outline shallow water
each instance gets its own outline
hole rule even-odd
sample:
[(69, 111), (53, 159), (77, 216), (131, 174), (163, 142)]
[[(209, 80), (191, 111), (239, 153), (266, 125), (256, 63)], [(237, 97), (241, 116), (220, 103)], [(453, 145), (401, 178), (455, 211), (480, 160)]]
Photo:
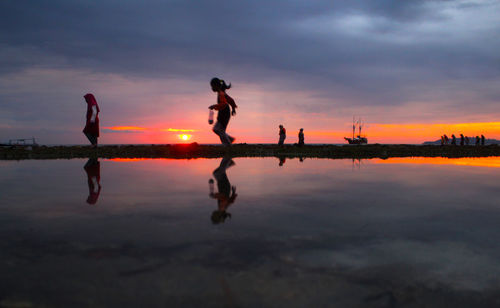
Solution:
[[(353, 160), (253, 158), (176, 160), (168, 159), (56, 160), (0, 161), (0, 307), (20, 306), (47, 307), (226, 307), (472, 307), (497, 307), (500, 303), (500, 193), (500, 157), (474, 159), (408, 158)], [(213, 179), (213, 192), (210, 188), (209, 179)]]

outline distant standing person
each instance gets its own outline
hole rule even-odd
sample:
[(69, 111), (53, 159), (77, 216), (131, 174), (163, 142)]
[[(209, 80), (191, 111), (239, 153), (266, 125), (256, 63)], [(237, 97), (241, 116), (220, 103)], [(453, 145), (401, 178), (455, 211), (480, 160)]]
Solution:
[(456, 137), (453, 133), (451, 137), (452, 138), (451, 145), (456, 145)]
[(303, 128), (301, 128), (298, 135), (299, 140), (298, 142), (298, 146), (303, 146), (304, 144), (304, 137)]
[(481, 145), (480, 144), (480, 137), (478, 136), (476, 136), (475, 141), (476, 139), (475, 144), (477, 146)]
[(230, 146), (236, 139), (226, 133), (227, 126), (231, 116), (235, 116), (237, 106), (234, 101), (230, 96), (225, 93), (226, 90), (231, 88), (231, 84), (227, 85), (223, 79), (213, 78), (210, 83), (213, 92), (217, 92), (217, 104), (209, 106), (209, 109), (214, 109), (218, 111), (217, 120), (216, 124), (213, 127), (213, 132), (218, 135), (223, 145)]
[(449, 143), (449, 139), (447, 135), (445, 133), (444, 138), (444, 143), (447, 145)]
[(464, 144), (464, 135), (462, 134), (460, 134), (460, 146), (463, 146)]
[(87, 104), (86, 124), (83, 132), (89, 140), (94, 148), (96, 148), (98, 143), (99, 131), (99, 119), (98, 115), (100, 111), (99, 107), (95, 98), (93, 94), (88, 93), (84, 97)]
[(481, 145), (484, 146), (485, 144), (485, 136), (483, 135), (481, 135)]
[(282, 126), (284, 125), (279, 125), (279, 140), (278, 145), (280, 145), (280, 146), (284, 144), (284, 140), (286, 139), (286, 129)]

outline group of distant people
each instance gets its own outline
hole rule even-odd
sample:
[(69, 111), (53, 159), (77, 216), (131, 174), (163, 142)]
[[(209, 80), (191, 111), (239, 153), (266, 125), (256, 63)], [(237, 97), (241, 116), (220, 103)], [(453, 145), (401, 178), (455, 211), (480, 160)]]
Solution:
[[(474, 141), (476, 146), (484, 146), (485, 144), (485, 137), (484, 135), (473, 137), (469, 137), (465, 136), (462, 134), (460, 134), (460, 146), (468, 145), (472, 145)], [(450, 139), (446, 134), (441, 136), (441, 145), (446, 145), (450, 144), (453, 145), (457, 145), (457, 140), (456, 135), (452, 134)]]
[[(283, 145), (286, 138), (286, 130), (283, 125), (279, 125), (279, 138), (278, 145), (282, 146)], [(303, 128), (300, 128), (298, 135), (298, 143), (294, 144), (298, 146), (303, 146), (304, 144), (304, 135)]]

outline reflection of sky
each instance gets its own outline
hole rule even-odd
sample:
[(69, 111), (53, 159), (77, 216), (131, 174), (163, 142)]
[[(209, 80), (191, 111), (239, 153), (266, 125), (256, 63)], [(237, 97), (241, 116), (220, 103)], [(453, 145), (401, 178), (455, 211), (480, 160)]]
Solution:
[[(278, 158), (235, 158), (236, 165), (226, 170), (229, 180), (237, 189), (238, 199), (227, 209), (233, 216), (221, 225), (211, 225), (210, 215), (218, 206), (209, 196), (208, 183), (212, 172), (220, 163), (219, 159), (172, 160), (168, 159), (134, 160), (101, 160), (101, 192), (97, 205), (91, 206), (85, 203), (88, 192), (83, 160), (66, 160), (3, 162), (0, 178), (0, 234), (18, 234), (12, 238), (3, 236), (1, 258), (17, 262), (27, 254), (35, 254), (43, 258), (37, 269), (44, 273), (43, 266), (51, 267), (54, 254), (94, 271), (98, 268), (92, 261), (74, 256), (104, 254), (105, 258), (131, 258), (127, 266), (142, 268), (141, 264), (163, 264), (152, 283), (155, 287), (161, 275), (177, 273), (175, 268), (184, 268), (186, 274), (204, 280), (210, 272), (224, 271), (235, 283), (241, 275), (248, 277), (241, 283), (256, 287), (266, 271), (290, 266), (304, 272), (299, 282), (306, 284), (312, 279), (330, 281), (329, 270), (343, 274), (342, 283), (347, 286), (361, 277), (406, 285), (441, 285), (449, 292), (474, 290), (486, 292), (498, 283), (500, 251), (496, 244), (500, 238), (497, 226), (500, 215), (498, 189), (500, 177), (495, 168), (450, 164), (424, 164), (405, 159), (363, 160), (359, 169), (349, 160), (289, 159), (280, 167)], [(314, 270), (320, 268), (327, 271), (316, 277)], [(28, 267), (20, 271), (25, 275), (33, 275)], [(189, 284), (182, 284), (178, 288), (185, 293)], [(118, 271), (123, 270), (118, 263), (110, 266)], [(85, 283), (86, 277), (80, 272), (77, 277)], [(239, 275), (228, 274), (226, 266)], [(0, 274), (9, 269), (4, 266), (0, 266)], [(63, 283), (63, 278), (58, 276), (55, 283)], [(476, 159), (487, 162), (498, 158)], [(15, 283), (18, 276), (13, 275), (11, 283)], [(268, 283), (278, 283), (273, 277)]]

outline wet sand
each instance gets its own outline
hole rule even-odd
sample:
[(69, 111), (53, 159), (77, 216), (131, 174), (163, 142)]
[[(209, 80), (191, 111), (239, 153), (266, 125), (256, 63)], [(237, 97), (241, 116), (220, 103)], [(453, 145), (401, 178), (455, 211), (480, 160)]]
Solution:
[(64, 159), (93, 157), (108, 158), (177, 158), (181, 159), (198, 158), (216, 158), (225, 156), (240, 157), (279, 157), (294, 158), (298, 157), (317, 158), (374, 158), (407, 157), (447, 157), (451, 158), (500, 156), (500, 146), (496, 145), (480, 146), (463, 146), (405, 145), (384, 145), (380, 144), (364, 145), (308, 145), (301, 147), (293, 145), (286, 145), (281, 147), (276, 145), (250, 144), (237, 144), (230, 147), (226, 147), (219, 145), (200, 145), (196, 143), (190, 144), (162, 145), (130, 145), (110, 146), (104, 145), (94, 149), (89, 146), (61, 146), (9, 147), (0, 148), (0, 160), (38, 159)]

